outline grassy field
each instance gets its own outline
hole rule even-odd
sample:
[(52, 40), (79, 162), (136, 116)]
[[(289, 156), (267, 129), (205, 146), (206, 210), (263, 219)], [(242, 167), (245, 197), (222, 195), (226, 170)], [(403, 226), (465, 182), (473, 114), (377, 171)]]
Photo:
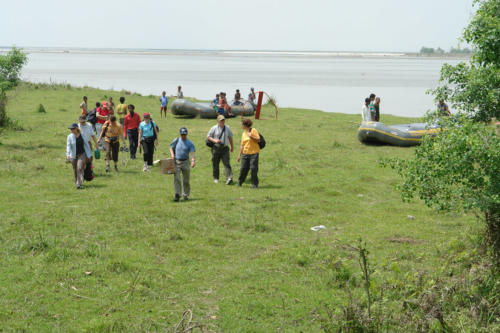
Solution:
[[(320, 331), (328, 320), (328, 308), (338, 315), (349, 302), (365, 304), (366, 300), (357, 253), (349, 248), (361, 237), (366, 244), (372, 275), (372, 312), (391, 313), (384, 329), (406, 326), (399, 315), (405, 311), (405, 300), (412, 297), (411, 286), (422, 289), (436, 281), (454, 276), (459, 266), (450, 265), (448, 260), (468, 251), (465, 236), (477, 234), (480, 226), (472, 216), (436, 213), (418, 201), (403, 203), (394, 187), (399, 181), (393, 170), (381, 168), (378, 163), (383, 158), (412, 156), (413, 149), (384, 146), (368, 146), (358, 143), (356, 136), (360, 115), (330, 114), (312, 110), (280, 109), (279, 120), (274, 120), (271, 107), (263, 109), (266, 120), (255, 121), (255, 127), (265, 135), (267, 144), (260, 157), (260, 190), (253, 190), (248, 182), (241, 187), (212, 183), (210, 153), (204, 142), (213, 120), (160, 118), (158, 96), (126, 95), (126, 102), (135, 104), (137, 113), (150, 112), (161, 128), (159, 149), (154, 158), (168, 157), (168, 145), (176, 137), (180, 126), (186, 126), (197, 149), (197, 164), (191, 175), (192, 194), (189, 202), (173, 202), (173, 176), (142, 172), (142, 158), (131, 162), (125, 154), (120, 154), (119, 173), (105, 174), (103, 159), (95, 163), (96, 178), (80, 192), (73, 187), (71, 166), (65, 163), (65, 148), (68, 125), (77, 119), (81, 97), (87, 94), (90, 106), (110, 95), (117, 101), (121, 93), (91, 89), (24, 84), (9, 98), (8, 115), (24, 129), (3, 131), (0, 140), (0, 330), (51, 331), (173, 331), (187, 309), (193, 312), (193, 321), (203, 325), (203, 330), (223, 332)], [(464, 328), (471, 327), (463, 307), (445, 310), (446, 320)], [(242, 132), (237, 118), (226, 122), (234, 130), (237, 147)], [(382, 121), (391, 124), (412, 120), (382, 115)], [(239, 171), (236, 151), (231, 158), (235, 176)], [(309, 229), (317, 225), (326, 225), (326, 230), (315, 232)], [(46, 113), (37, 112), (39, 103), (44, 105)]]

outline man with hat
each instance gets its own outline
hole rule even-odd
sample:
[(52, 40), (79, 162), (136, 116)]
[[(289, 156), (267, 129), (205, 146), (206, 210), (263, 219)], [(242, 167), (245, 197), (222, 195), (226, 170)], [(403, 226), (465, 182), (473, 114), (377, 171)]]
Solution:
[[(170, 151), (171, 157), (175, 159), (175, 171), (174, 182), (175, 194), (174, 201), (178, 202), (182, 194), (181, 181), (181, 172), (182, 174), (182, 185), (184, 192), (183, 196), (186, 201), (190, 194), (190, 168), (195, 168), (195, 147), (192, 141), (187, 139), (188, 132), (187, 128), (183, 127), (179, 130), (180, 137), (174, 139), (170, 146)], [(189, 163), (189, 155), (191, 155), (191, 163)]]
[(85, 116), (80, 116), (79, 118), (79, 122), (78, 126), (83, 137), (85, 141), (87, 141), (92, 152), (93, 148), (92, 144), (90, 140), (92, 139), (94, 141), (96, 149), (97, 149), (98, 145), (96, 135), (94, 131), (93, 127), (91, 124), (87, 123), (87, 120)]
[(217, 124), (210, 129), (207, 135), (207, 140), (213, 144), (211, 148), (212, 156), (212, 162), (214, 183), (219, 183), (219, 166), (221, 159), (224, 166), (226, 179), (226, 185), (232, 184), (233, 178), (232, 169), (230, 163), (230, 153), (233, 152), (233, 134), (229, 126), (225, 125), (225, 118), (222, 114), (217, 117)]

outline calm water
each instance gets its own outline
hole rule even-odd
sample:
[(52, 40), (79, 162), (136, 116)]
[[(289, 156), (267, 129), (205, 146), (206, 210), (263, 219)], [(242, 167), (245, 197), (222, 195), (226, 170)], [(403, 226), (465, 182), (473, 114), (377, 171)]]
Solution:
[(382, 98), (381, 112), (404, 116), (421, 116), (434, 105), (432, 97), (424, 93), (427, 89), (435, 86), (443, 63), (457, 63), (457, 60), (429, 59), (402, 57), (338, 57), (315, 54), (290, 55), (284, 54), (204, 52), (173, 52), (165, 54), (107, 53), (29, 53), (29, 62), (23, 72), (23, 79), (38, 82), (49, 82), (68, 83), (79, 86), (85, 85), (107, 89), (119, 90), (124, 89), (145, 94), (159, 94), (165, 89), (168, 95), (175, 94), (177, 85), (181, 84), (185, 95), (210, 100), (218, 91), (226, 91), (231, 98), (238, 87), (246, 97), (251, 86), (275, 96), (279, 106), (316, 109), (329, 112), (360, 113), (363, 100), (372, 91)]

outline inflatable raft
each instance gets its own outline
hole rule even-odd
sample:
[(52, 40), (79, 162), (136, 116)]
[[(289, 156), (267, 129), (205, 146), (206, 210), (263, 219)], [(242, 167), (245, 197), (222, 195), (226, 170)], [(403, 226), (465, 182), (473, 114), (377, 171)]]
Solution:
[[(207, 103), (196, 103), (183, 99), (176, 99), (171, 106), (171, 113), (177, 116), (195, 117), (199, 115), (201, 118), (214, 119), (218, 116), (214, 108), (213, 104)], [(231, 105), (231, 113), (235, 116), (250, 116), (254, 115), (254, 107), (249, 103), (239, 105)], [(226, 117), (228, 116), (226, 111)]]
[(423, 123), (402, 124), (396, 125), (387, 125), (383, 123), (369, 121), (371, 122), (362, 122), (362, 123), (358, 130), (358, 140), (364, 143), (378, 143), (387, 144), (406, 147), (420, 144), (422, 138), (426, 135), (435, 136), (440, 131), (440, 127), (437, 125), (430, 125)]

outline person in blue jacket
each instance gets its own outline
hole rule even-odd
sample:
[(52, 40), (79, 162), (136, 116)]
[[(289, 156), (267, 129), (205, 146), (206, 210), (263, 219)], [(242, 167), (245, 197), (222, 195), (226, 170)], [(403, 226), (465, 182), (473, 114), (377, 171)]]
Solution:
[(77, 189), (81, 189), (84, 177), (84, 170), (86, 165), (87, 159), (89, 159), (93, 156), (89, 145), (87, 141), (83, 137), (77, 124), (73, 123), (69, 128), (71, 131), (67, 138), (66, 157), (68, 162), (72, 163), (73, 168), (74, 172), (74, 179)]

